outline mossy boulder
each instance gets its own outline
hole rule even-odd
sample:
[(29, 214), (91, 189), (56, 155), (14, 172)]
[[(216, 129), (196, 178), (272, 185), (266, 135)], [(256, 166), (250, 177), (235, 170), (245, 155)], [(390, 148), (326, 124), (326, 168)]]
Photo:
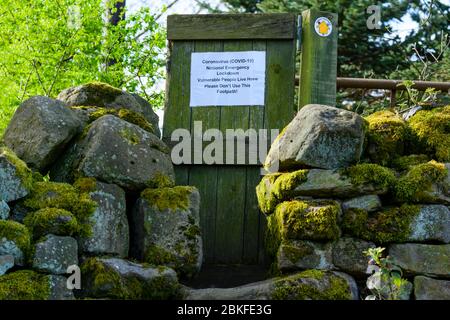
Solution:
[(68, 300), (73, 299), (73, 293), (64, 286), (66, 282), (65, 277), (59, 276), (46, 275), (29, 270), (22, 270), (0, 276), (0, 300)]
[(390, 189), (396, 178), (394, 172), (387, 168), (374, 164), (358, 164), (345, 169), (335, 170), (311, 169), (302, 169), (286, 173), (275, 173), (264, 176), (256, 188), (256, 192), (259, 206), (262, 212), (266, 214), (272, 213), (278, 204), (284, 201), (299, 197), (330, 198), (348, 198), (353, 196), (386, 194)]
[(368, 257), (363, 253), (370, 248), (375, 248), (375, 244), (371, 242), (366, 241), (354, 238), (347, 237), (343, 237), (333, 244), (332, 255), (333, 256), (332, 260), (335, 267), (343, 272), (350, 274), (356, 277), (364, 277), (367, 273), (368, 261)]
[(414, 295), (416, 300), (450, 300), (450, 280), (440, 280), (427, 277), (423, 276), (416, 276), (414, 279)]
[(101, 108), (118, 110), (123, 109), (127, 109), (135, 113), (141, 114), (152, 126), (155, 130), (155, 134), (159, 137), (158, 117), (152, 109), (151, 105), (144, 99), (137, 95), (130, 94), (120, 89), (111, 86), (105, 83), (97, 82), (92, 82), (78, 86), (69, 88), (64, 90), (58, 95), (57, 99), (63, 101), (68, 107), (77, 106), (88, 106)]
[(74, 238), (68, 237), (62, 237), (49, 234), (35, 244), (32, 266), (35, 269), (42, 272), (58, 275), (65, 275), (69, 266), (78, 265), (78, 247), (77, 242)]
[[(125, 192), (119, 187), (112, 184), (108, 184), (86, 178), (77, 181), (74, 185), (85, 190), (90, 188), (90, 198), (98, 204), (94, 212), (89, 218), (89, 222), (92, 227), (92, 232), (88, 235), (79, 238), (80, 251), (89, 255), (113, 255), (121, 258), (128, 256), (129, 244), (129, 227), (126, 210), (126, 203)], [(89, 181), (93, 182), (93, 185), (88, 184)]]
[(60, 101), (41, 96), (35, 96), (22, 103), (16, 111), (7, 128), (3, 137), (5, 144), (10, 148), (33, 169), (43, 172), (60, 156), (69, 142), (81, 129), (81, 123), (74, 112), (64, 106), (64, 104)]
[(165, 265), (174, 269), (184, 278), (192, 277), (199, 271), (202, 263), (202, 243), (200, 234), (199, 217), (200, 196), (197, 188), (186, 186), (178, 186), (171, 188), (147, 189), (143, 191), (134, 208), (131, 217), (131, 229), (132, 235), (131, 255), (140, 260), (155, 265)]
[(307, 167), (330, 169), (345, 167), (359, 161), (363, 148), (365, 133), (365, 122), (358, 114), (345, 110), (323, 105), (310, 104), (303, 107), (275, 141), (272, 145), (265, 162), (265, 166), (270, 172), (289, 170), (289, 169)]
[(50, 175), (55, 181), (72, 182), (81, 177), (93, 177), (107, 183), (115, 184), (127, 190), (140, 191), (153, 184), (155, 178), (162, 174), (174, 180), (174, 171), (168, 148), (159, 138), (135, 125), (111, 115), (106, 115), (93, 122), (82, 139), (76, 142), (56, 164), (50, 171)]
[(187, 290), (185, 299), (188, 300), (358, 300), (358, 290), (354, 279), (349, 276), (342, 273), (336, 272), (317, 270), (312, 269), (286, 276), (274, 278), (259, 282), (233, 288), (221, 289), (212, 288), (206, 289), (193, 289)]
[(367, 155), (372, 162), (380, 164), (384, 166), (390, 165), (392, 160), (403, 155), (405, 147), (405, 142), (408, 137), (408, 128), (406, 123), (402, 117), (390, 111), (385, 110), (376, 112), (365, 118), (368, 123), (368, 144), (366, 150)]
[(164, 267), (151, 267), (116, 258), (89, 258), (81, 265), (82, 279), (82, 296), (92, 298), (129, 299), (152, 299), (159, 300), (179, 298), (180, 290), (176, 274), (172, 269)]
[(315, 269), (328, 270), (333, 269), (332, 258), (332, 247), (331, 243), (323, 243), (301, 240), (286, 240), (281, 243), (277, 253), (277, 269), (283, 273), (295, 270)]
[(10, 209), (8, 205), (5, 201), (1, 200), (0, 201), (0, 220), (7, 220), (9, 217)]
[[(81, 191), (71, 185), (66, 183), (50, 182), (37, 182), (33, 184), (33, 189), (29, 196), (23, 200), (23, 205), (30, 210), (38, 211), (42, 209), (53, 208), (66, 210), (74, 216), (78, 224), (76, 234), (82, 236), (91, 234), (92, 228), (89, 219), (97, 207), (97, 203), (91, 199), (89, 193)], [(66, 231), (74, 230), (75, 226), (73, 219), (68, 219), (69, 215), (65, 212), (50, 210), (45, 210), (40, 212), (38, 217), (36, 217), (37, 221), (32, 217), (28, 219), (30, 226), (33, 224), (45, 223), (44, 226), (56, 221), (62, 223), (67, 222)], [(64, 218), (62, 220), (58, 218), (58, 214), (63, 214)]]
[(14, 259), (16, 265), (22, 266), (25, 264), (26, 258), (30, 248), (31, 241), (29, 232), (25, 226), (21, 224), (14, 221), (6, 220), (0, 220), (0, 255), (12, 255)]
[(24, 197), (27, 195), (32, 187), (33, 181), (33, 176), (31, 171), (24, 162), (17, 157), (15, 153), (8, 148), (0, 145), (0, 199), (6, 202), (14, 201)]
[(398, 180), (395, 184), (394, 191), (394, 196), (397, 201), (402, 202), (431, 203), (441, 203), (450, 205), (450, 164), (440, 163), (433, 160), (428, 162), (412, 166)]
[(416, 144), (421, 144), (425, 149), (425, 153), (429, 153), (433, 159), (444, 162), (450, 162), (450, 106), (436, 108), (429, 110), (419, 110), (408, 122), (412, 132), (417, 137)]
[(340, 235), (340, 230), (338, 226), (338, 219), (341, 214), (340, 203), (331, 200), (317, 201), (304, 201), (294, 200), (284, 202), (278, 205), (274, 214), (268, 217), (267, 237), (266, 242), (267, 249), (270, 255), (275, 255), (282, 241), (289, 240), (310, 240), (323, 241), (336, 240)]
[(344, 233), (370, 241), (378, 243), (386, 243), (415, 241), (419, 242), (436, 241), (447, 243), (449, 242), (450, 222), (450, 212), (447, 207), (440, 205), (412, 205), (404, 204), (398, 207), (388, 207), (370, 215), (367, 211), (359, 209), (350, 209), (345, 212), (342, 223), (342, 228)]
[(65, 236), (70, 236), (76, 234), (79, 230), (79, 225), (74, 215), (70, 212), (64, 209), (50, 208), (44, 208), (32, 213), (28, 214), (24, 220), (24, 223), (30, 231), (34, 238), (37, 239), (45, 235), (50, 234)]
[(389, 255), (394, 263), (399, 266), (402, 270), (408, 274), (419, 274), (434, 277), (439, 277), (450, 278), (450, 244), (442, 245), (408, 243), (406, 244), (394, 244), (389, 247)]

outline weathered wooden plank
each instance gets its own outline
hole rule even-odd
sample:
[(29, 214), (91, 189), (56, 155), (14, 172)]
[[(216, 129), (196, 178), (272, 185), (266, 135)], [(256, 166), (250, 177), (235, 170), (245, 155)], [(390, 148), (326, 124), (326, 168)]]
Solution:
[(268, 81), (266, 85), (266, 89), (268, 93), (266, 100), (265, 117), (265, 127), (268, 128), (281, 130), (291, 121), (295, 114), (294, 98), (295, 88), (295, 42), (271, 40), (267, 42), (267, 56), (268, 64), (267, 75)]
[[(323, 104), (333, 106), (336, 104), (336, 83), (337, 61), (338, 18), (337, 14), (326, 12), (322, 12), (313, 9), (302, 12), (302, 37), (301, 60), (301, 68), (299, 90), (299, 107), (312, 103)], [(325, 17), (329, 19), (332, 24), (332, 33), (325, 37), (317, 35), (314, 26), (315, 20), (320, 17)]]
[(182, 165), (176, 165), (178, 166), (174, 166), (175, 174), (175, 181), (177, 185), (189, 185), (189, 167)]
[(166, 99), (164, 117), (163, 136), (163, 140), (170, 141), (171, 134), (175, 129), (182, 128), (190, 129), (190, 113), (189, 103), (190, 91), (190, 69), (191, 53), (194, 48), (194, 43), (190, 41), (177, 41), (169, 43), (169, 50), (168, 73), (166, 81)]
[[(190, 184), (196, 186), (199, 190), (201, 198), (200, 209), (200, 219), (204, 252), (204, 263), (213, 263), (215, 258), (215, 244), (216, 222), (217, 194), (217, 166), (202, 166), (190, 166), (189, 180)], [(195, 121), (202, 121), (202, 131), (214, 128), (219, 128), (220, 124), (220, 108), (214, 107), (199, 107), (195, 108), (191, 108), (191, 131)], [(218, 41), (195, 41), (195, 52), (214, 52), (223, 50), (223, 44)]]
[(252, 14), (200, 15), (170, 15), (167, 19), (167, 38), (170, 40), (207, 40), (246, 39), (294, 39), (296, 36), (296, 15), (288, 13), (279, 13), (277, 14)]

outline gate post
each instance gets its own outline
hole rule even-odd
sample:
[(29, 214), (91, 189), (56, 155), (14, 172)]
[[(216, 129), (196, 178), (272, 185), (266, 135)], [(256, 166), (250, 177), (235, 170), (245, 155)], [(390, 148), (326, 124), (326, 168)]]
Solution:
[(338, 23), (338, 15), (334, 13), (324, 12), (312, 9), (302, 12), (301, 62), (301, 66), (299, 88), (299, 108), (311, 103), (328, 105), (332, 106), (336, 106), (336, 89), (337, 55)]

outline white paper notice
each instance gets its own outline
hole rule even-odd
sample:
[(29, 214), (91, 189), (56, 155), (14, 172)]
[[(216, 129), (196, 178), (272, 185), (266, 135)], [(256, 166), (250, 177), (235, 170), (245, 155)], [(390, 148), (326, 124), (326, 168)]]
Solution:
[(190, 98), (190, 107), (203, 106), (264, 106), (266, 55), (266, 51), (241, 51), (239, 52), (204, 52), (192, 53), (191, 59)]

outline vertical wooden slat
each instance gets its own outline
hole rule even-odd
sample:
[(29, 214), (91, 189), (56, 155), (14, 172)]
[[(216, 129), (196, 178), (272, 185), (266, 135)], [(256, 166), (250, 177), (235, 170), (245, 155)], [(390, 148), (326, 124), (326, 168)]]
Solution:
[[(338, 17), (337, 14), (315, 10), (307, 10), (302, 13), (302, 37), (301, 60), (301, 71), (299, 89), (299, 108), (312, 103), (336, 106), (336, 84), (337, 62)], [(331, 34), (325, 37), (319, 36), (316, 32), (314, 26), (315, 20), (320, 17), (325, 17), (329, 19), (333, 27)]]
[[(215, 258), (216, 211), (217, 203), (217, 166), (213, 165), (208, 166), (204, 165), (195, 165), (190, 167), (189, 178), (190, 185), (196, 186), (199, 190), (201, 198), (200, 209), (200, 217), (204, 254), (204, 263), (213, 263)], [(220, 107), (195, 107), (191, 109), (191, 117), (192, 121), (191, 125), (192, 127), (195, 121), (202, 121), (202, 130), (205, 131), (212, 128), (219, 128), (220, 124)], [(195, 41), (195, 52), (215, 52), (223, 50), (223, 44), (219, 41)]]

